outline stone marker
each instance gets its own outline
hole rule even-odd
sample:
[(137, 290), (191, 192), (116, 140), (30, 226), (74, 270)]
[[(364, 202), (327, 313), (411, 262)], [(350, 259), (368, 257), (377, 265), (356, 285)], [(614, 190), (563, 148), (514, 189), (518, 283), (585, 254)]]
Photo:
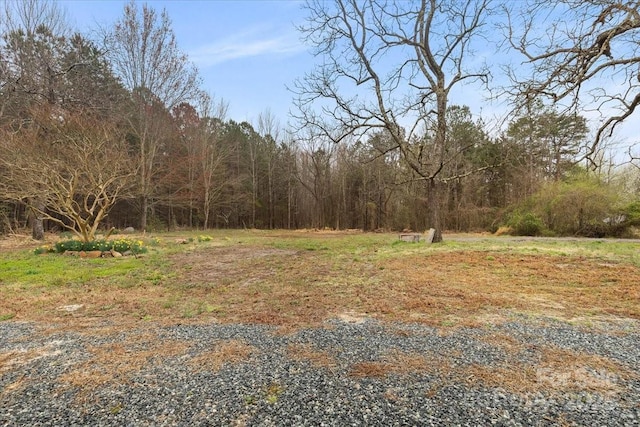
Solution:
[(399, 239), (406, 242), (419, 242), (420, 240), (420, 234), (416, 233), (403, 233), (399, 235)]
[(431, 244), (433, 241), (435, 234), (435, 229), (431, 228), (430, 228), (427, 233), (425, 240), (426, 243)]

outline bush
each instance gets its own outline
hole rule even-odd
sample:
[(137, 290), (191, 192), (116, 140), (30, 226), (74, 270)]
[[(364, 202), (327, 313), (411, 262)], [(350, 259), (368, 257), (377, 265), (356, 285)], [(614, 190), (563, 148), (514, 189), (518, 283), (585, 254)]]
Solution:
[(537, 216), (530, 212), (523, 213), (519, 211), (514, 211), (507, 222), (507, 226), (511, 229), (513, 235), (528, 236), (537, 236), (542, 235), (545, 230), (544, 222)]
[(622, 214), (624, 218), (625, 223), (629, 226), (636, 226), (634, 227), (640, 226), (640, 201), (635, 201), (630, 203), (622, 209)]
[[(619, 193), (616, 188), (586, 174), (577, 174), (564, 181), (550, 182), (546, 184), (536, 193), (515, 207), (514, 211), (507, 218), (504, 224), (512, 229), (514, 234), (521, 235), (546, 235), (551, 233), (555, 235), (576, 235), (589, 237), (622, 236), (628, 234), (629, 223), (622, 221), (622, 217), (633, 218), (636, 207), (630, 205), (622, 215), (619, 206)], [(637, 207), (637, 217), (640, 222), (640, 202)]]
[(97, 241), (85, 242), (83, 245), (83, 250), (86, 251), (99, 251), (103, 252), (111, 250), (113, 247), (112, 243), (105, 240), (95, 240)]

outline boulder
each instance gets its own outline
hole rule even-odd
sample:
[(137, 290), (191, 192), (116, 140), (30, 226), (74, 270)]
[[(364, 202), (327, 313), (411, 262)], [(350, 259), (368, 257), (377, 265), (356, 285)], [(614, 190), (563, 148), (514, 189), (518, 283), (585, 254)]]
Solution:
[(135, 231), (134, 227), (126, 227), (123, 231), (124, 234), (131, 234), (135, 232)]
[(81, 251), (80, 253), (80, 257), (83, 258), (98, 258), (102, 257), (102, 251), (95, 250), (97, 251)]

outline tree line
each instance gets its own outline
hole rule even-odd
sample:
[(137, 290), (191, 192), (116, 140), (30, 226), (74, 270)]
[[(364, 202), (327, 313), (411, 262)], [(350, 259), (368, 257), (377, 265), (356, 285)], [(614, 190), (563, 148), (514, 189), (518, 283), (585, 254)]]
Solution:
[[(252, 124), (227, 118), (228, 103), (204, 92), (196, 68), (179, 48), (167, 12), (128, 2), (120, 19), (109, 28), (99, 28), (93, 39), (71, 30), (56, 2), (28, 0), (5, 3), (0, 51), (0, 232), (31, 227), (34, 238), (42, 240), (45, 230), (70, 230), (87, 242), (98, 234), (131, 226), (145, 230), (188, 228), (319, 228), (376, 230), (437, 229), (436, 241), (441, 239), (441, 230), (470, 231), (507, 229), (523, 234), (625, 235), (640, 222), (640, 181), (633, 165), (613, 170), (603, 143), (608, 132), (632, 113), (635, 105), (613, 93), (605, 93), (607, 101), (619, 101), (629, 109), (609, 117), (599, 129), (590, 129), (579, 102), (581, 87), (557, 79), (567, 65), (579, 60), (565, 52), (529, 53), (528, 26), (522, 34), (508, 33), (507, 40), (527, 55), (538, 76), (548, 71), (546, 83), (514, 76), (514, 110), (502, 130), (492, 130), (466, 106), (449, 104), (449, 91), (461, 84), (489, 85), (490, 67), (483, 63), (468, 69), (473, 37), (479, 36), (492, 8), (490, 1), (400, 2), (384, 9), (375, 1), (307, 2), (308, 21), (300, 30), (315, 53), (325, 55), (324, 63), (293, 84), (297, 111), (288, 127), (267, 108)], [(597, 25), (613, 27), (591, 32), (592, 44), (583, 48), (580, 79), (592, 78), (591, 66), (604, 67), (619, 40), (640, 27), (637, 11), (625, 3), (593, 1), (586, 8)], [(398, 55), (398, 51), (410, 59), (378, 71), (381, 55)], [(625, 49), (625, 64), (637, 67), (640, 61)], [(341, 91), (342, 82), (354, 82), (357, 92)], [(449, 36), (433, 40), (445, 24), (451, 29)], [(524, 20), (545, 9), (538, 1)], [(312, 102), (320, 97), (327, 103), (322, 108)], [(505, 8), (510, 23), (518, 16)], [(634, 84), (624, 96), (633, 95)]]

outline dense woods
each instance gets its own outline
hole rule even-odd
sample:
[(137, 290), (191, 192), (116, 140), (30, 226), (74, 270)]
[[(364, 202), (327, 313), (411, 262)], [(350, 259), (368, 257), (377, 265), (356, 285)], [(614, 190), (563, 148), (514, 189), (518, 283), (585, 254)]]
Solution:
[[(470, 81), (488, 87), (491, 68), (502, 64), (485, 64), (473, 69), (466, 67), (473, 37), (493, 9), (487, 1), (402, 2), (393, 9), (377, 10), (375, 1), (308, 2), (309, 21), (302, 31), (311, 47), (333, 59), (292, 85), (298, 109), (293, 118), (276, 116), (268, 109), (250, 123), (227, 117), (227, 102), (202, 91), (197, 71), (179, 47), (166, 12), (133, 2), (125, 6), (121, 19), (92, 38), (68, 28), (56, 3), (29, 0), (6, 3), (0, 26), (0, 233), (29, 228), (37, 240), (47, 231), (70, 230), (86, 242), (106, 230), (130, 227), (151, 231), (181, 228), (320, 228), (378, 230), (496, 231), (502, 227), (518, 234), (545, 235), (628, 236), (640, 222), (640, 172), (634, 164), (633, 146), (629, 145), (626, 165), (615, 165), (606, 141), (615, 142), (612, 128), (632, 114), (638, 102), (638, 41), (640, 22), (637, 2), (595, 1), (580, 3), (590, 37), (579, 38), (580, 26), (565, 39), (592, 44), (561, 51), (552, 39), (548, 57), (538, 51), (542, 43), (528, 44), (530, 21), (523, 34), (506, 30), (504, 44), (519, 49), (545, 81), (535, 81), (511, 69), (514, 84), (502, 93), (515, 108), (502, 127), (490, 126), (466, 106), (451, 104), (447, 93), (458, 83)], [(600, 103), (617, 101), (616, 110), (599, 125), (591, 126), (583, 113), (577, 79), (593, 79), (606, 73), (614, 55), (629, 72), (615, 71), (627, 84), (623, 97), (603, 92)], [(390, 71), (376, 72), (380, 55), (397, 48), (411, 58)], [(429, 38), (446, 21), (457, 23), (443, 45)], [(341, 94), (336, 81), (351, 80), (360, 92)], [(557, 7), (557, 2), (541, 3), (524, 18)], [(559, 73), (578, 63), (582, 74), (563, 77)], [(312, 104), (314, 97), (334, 101), (339, 108)], [(519, 20), (515, 11), (501, 9), (514, 23)], [(368, 92), (373, 104), (356, 103)], [(336, 9), (344, 19), (334, 22)]]

